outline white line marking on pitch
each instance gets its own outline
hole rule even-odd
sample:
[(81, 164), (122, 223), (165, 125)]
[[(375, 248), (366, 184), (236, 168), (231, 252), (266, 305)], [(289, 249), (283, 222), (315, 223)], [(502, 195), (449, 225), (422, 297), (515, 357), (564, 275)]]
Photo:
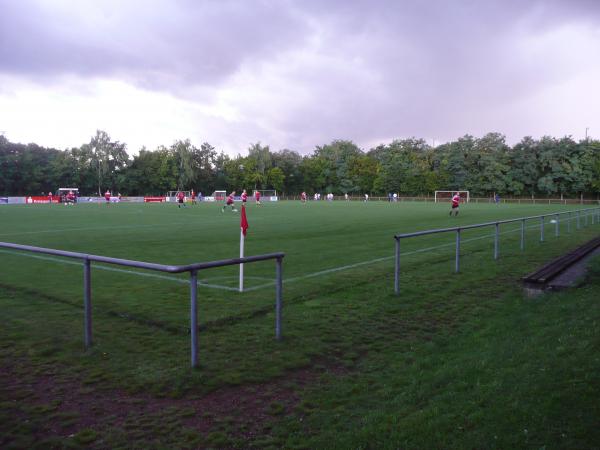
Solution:
[[(284, 279), (282, 283), (288, 283), (329, 274), (371, 264), (393, 259), (394, 255), (388, 256), (323, 270), (304, 275)], [(190, 284), (187, 280), (170, 276), (120, 269), (97, 264), (92, 267), (97, 269), (143, 276)], [(74, 265), (81, 265), (81, 263), (55, 258), (9, 251), (5, 250), (0, 250), (0, 252), (39, 259)], [(454, 242), (424, 248), (402, 253), (402, 256), (404, 256), (427, 252), (455, 245), (455, 241)], [(225, 290), (237, 292), (238, 288), (207, 283), (199, 281), (198, 284), (205, 287)], [(256, 286), (245, 288), (244, 291), (248, 292), (274, 286), (275, 280), (271, 282)], [(493, 237), (495, 234), (489, 234), (462, 240), (461, 243), (471, 242), (488, 238)], [(504, 231), (499, 234), (502, 235), (519, 232), (520, 228)], [(539, 228), (539, 225), (526, 226), (526, 229)], [(262, 277), (251, 277), (255, 279), (259, 279)]]
[(142, 225), (138, 224), (134, 225), (127, 225), (104, 227), (71, 228), (56, 229), (44, 230), (28, 231), (20, 232), (4, 233), (0, 234), (0, 236), (5, 236), (28, 235), (35, 234), (58, 233), (62, 233), (72, 231), (96, 231), (100, 230), (123, 229), (133, 228), (154, 227), (160, 227), (178, 225), (189, 225), (189, 223), (184, 223), (178, 222), (178, 223)]

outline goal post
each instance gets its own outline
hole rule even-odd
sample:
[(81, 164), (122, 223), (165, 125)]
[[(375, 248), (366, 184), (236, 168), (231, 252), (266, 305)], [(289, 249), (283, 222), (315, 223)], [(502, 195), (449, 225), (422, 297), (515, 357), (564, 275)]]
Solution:
[(461, 200), (465, 202), (469, 202), (470, 198), (469, 191), (453, 190), (450, 191), (446, 190), (435, 191), (435, 203), (440, 202), (449, 201), (453, 197), (455, 193), (458, 193), (461, 198)]
[(277, 201), (278, 199), (276, 190), (253, 190), (252, 197), (254, 198), (256, 194), (256, 192), (260, 192), (261, 200), (272, 201)]
[(176, 197), (179, 192), (183, 192), (185, 197), (184, 196), (184, 201), (187, 201), (191, 199), (191, 191), (181, 190), (177, 190), (173, 191), (168, 191), (168, 192), (166, 196), (166, 201), (171, 202), (176, 202), (177, 198)]
[(216, 190), (211, 194), (210, 198), (211, 196), (214, 200), (215, 201), (222, 201), (227, 197), (226, 192), (225, 190)]

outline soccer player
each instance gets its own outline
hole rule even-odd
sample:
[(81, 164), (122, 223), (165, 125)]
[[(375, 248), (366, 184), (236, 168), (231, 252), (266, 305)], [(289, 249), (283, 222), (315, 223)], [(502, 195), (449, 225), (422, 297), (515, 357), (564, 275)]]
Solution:
[(345, 193), (344, 196), (345, 196), (345, 200), (348, 201), (349, 201), (349, 198), (348, 193)]
[(111, 197), (111, 192), (108, 190), (107, 190), (104, 195), (105, 201), (106, 201), (106, 205), (109, 206)]
[(364, 202), (368, 202), (369, 198), (369, 196), (366, 192), (364, 195)]
[(50, 204), (52, 204), (53, 196), (52, 192), (49, 192), (48, 195), (48, 200)]
[(177, 194), (178, 209), (179, 208), (181, 208), (182, 204), (185, 208), (186, 206), (184, 202), (185, 196), (185, 195), (183, 191), (179, 191)]
[(197, 204), (196, 195), (195, 191), (192, 188), (191, 195), (191, 201), (192, 205)]
[(261, 205), (260, 199), (261, 195), (259, 191), (255, 191), (255, 201), (256, 205)]
[(226, 199), (226, 204), (223, 206), (222, 211), (223, 212), (224, 212), (227, 206), (231, 206), (232, 212), (237, 212), (237, 209), (235, 208), (234, 201), (235, 191), (232, 191)]
[(75, 202), (75, 194), (72, 192), (74, 191), (69, 191), (69, 192), (66, 197), (66, 205), (73, 205)]
[(301, 201), (302, 203), (306, 203), (307, 201), (307, 196), (306, 192), (302, 192), (301, 195)]
[(247, 201), (248, 195), (247, 196), (247, 191), (244, 189), (241, 195), (241, 199), (243, 204), (245, 205)]
[(451, 203), (451, 209), (449, 215), (451, 216), (454, 211), (455, 216), (457, 216), (459, 212), (459, 205), (461, 200), (460, 196), (458, 192), (457, 191), (453, 197), (452, 196)]

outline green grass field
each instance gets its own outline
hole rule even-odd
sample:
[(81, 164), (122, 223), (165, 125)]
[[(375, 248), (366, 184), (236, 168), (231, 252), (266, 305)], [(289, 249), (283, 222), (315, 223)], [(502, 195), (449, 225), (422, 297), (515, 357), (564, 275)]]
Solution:
[[(3, 322), (0, 332), (0, 447), (191, 448), (201, 447), (312, 448), (592, 448), (600, 442), (598, 397), (599, 341), (598, 280), (575, 290), (534, 300), (523, 298), (518, 279), (546, 261), (598, 235), (600, 225), (592, 224), (567, 234), (566, 222), (560, 224), (560, 237), (554, 237), (554, 225), (546, 225), (544, 243), (539, 242), (539, 221), (528, 222), (525, 252), (519, 250), (518, 224), (501, 227), (500, 259), (494, 262), (492, 228), (463, 231), (461, 273), (454, 274), (454, 234), (443, 234), (411, 239), (402, 243), (402, 296), (393, 294), (393, 254), (395, 233), (478, 223), (574, 209), (558, 205), (463, 205), (459, 217), (448, 217), (448, 205), (427, 203), (283, 202), (249, 207), (246, 255), (284, 251), (283, 342), (274, 341), (274, 261), (245, 265), (247, 293), (236, 293), (237, 267), (214, 269), (199, 273), (200, 368), (189, 369), (189, 298), (187, 277), (98, 264), (92, 270), (95, 344), (92, 351), (83, 352), (82, 266), (76, 261), (0, 249), (0, 309)], [(202, 204), (180, 210), (174, 205), (124, 204), (112, 205), (81, 204), (71, 208), (56, 205), (6, 206), (0, 207), (0, 241), (26, 244), (166, 264), (179, 264), (237, 257), (239, 250), (239, 215), (220, 212), (221, 204)]]

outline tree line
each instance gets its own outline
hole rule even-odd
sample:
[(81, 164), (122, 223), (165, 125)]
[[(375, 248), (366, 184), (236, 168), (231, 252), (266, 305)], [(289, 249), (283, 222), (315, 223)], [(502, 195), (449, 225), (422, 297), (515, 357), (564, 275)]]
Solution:
[(31, 195), (54, 191), (60, 187), (78, 187), (83, 195), (100, 194), (107, 189), (127, 195), (163, 195), (170, 190), (185, 189), (210, 194), (215, 190), (272, 189), (290, 195), (304, 191), (308, 193), (360, 194), (383, 195), (393, 192), (403, 195), (430, 195), (436, 190), (469, 190), (472, 196), (488, 196), (496, 193), (507, 196), (561, 196), (598, 195), (600, 191), (600, 141), (587, 139), (577, 142), (570, 137), (555, 138), (547, 136), (537, 139), (526, 137), (512, 147), (506, 144), (505, 137), (498, 133), (489, 133), (480, 138), (466, 135), (454, 141), (433, 147), (424, 140), (415, 138), (398, 140), (364, 151), (351, 141), (339, 140), (317, 147), (310, 155), (303, 155), (288, 149), (273, 151), (260, 143), (250, 145), (247, 156), (232, 157), (206, 143), (197, 147), (188, 140), (178, 140), (169, 147), (161, 146), (153, 150), (142, 148), (137, 155), (129, 156), (124, 143), (113, 141), (105, 131), (98, 130), (88, 143), (66, 150), (10, 142), (6, 137), (0, 135), (0, 195)]

